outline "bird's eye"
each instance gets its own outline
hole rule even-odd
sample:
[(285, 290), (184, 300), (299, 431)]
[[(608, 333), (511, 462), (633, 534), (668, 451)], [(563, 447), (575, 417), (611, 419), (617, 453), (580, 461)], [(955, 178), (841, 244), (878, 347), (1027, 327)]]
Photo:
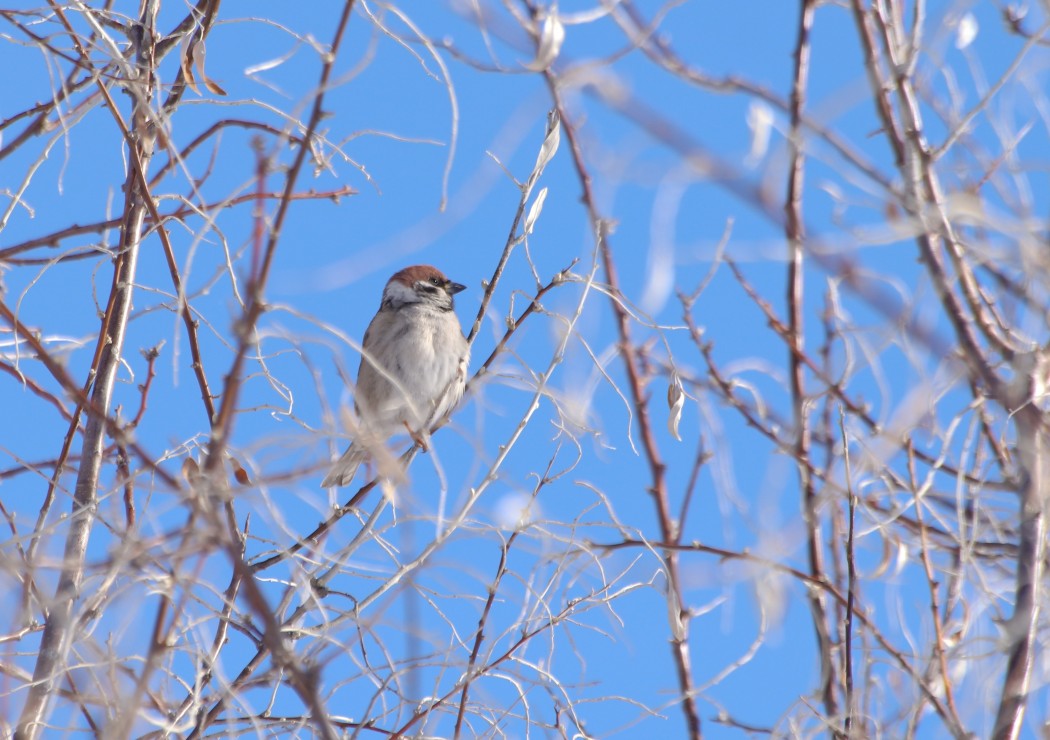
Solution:
[(441, 282), (439, 278), (435, 277), (431, 277), (430, 280), (431, 285), (440, 286)]

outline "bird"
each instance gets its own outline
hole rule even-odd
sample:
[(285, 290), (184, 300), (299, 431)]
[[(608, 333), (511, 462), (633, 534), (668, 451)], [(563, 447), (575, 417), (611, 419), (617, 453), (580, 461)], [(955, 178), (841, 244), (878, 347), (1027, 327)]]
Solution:
[(429, 430), (451, 414), (463, 395), (470, 356), (470, 349), (454, 310), (454, 296), (466, 289), (464, 285), (452, 281), (433, 265), (413, 265), (394, 273), (385, 285), (380, 306), (364, 334), (354, 400), (358, 422), (353, 442), (331, 467), (321, 484), (322, 488), (345, 486), (352, 481), (360, 465), (374, 456), (374, 452), (390, 438), (405, 431), (426, 452)]

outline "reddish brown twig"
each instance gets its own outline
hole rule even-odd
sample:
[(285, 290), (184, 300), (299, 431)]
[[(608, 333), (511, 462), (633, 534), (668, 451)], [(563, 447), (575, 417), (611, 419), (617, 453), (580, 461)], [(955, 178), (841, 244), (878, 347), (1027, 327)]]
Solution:
[(920, 552), (930, 597), (930, 611), (935, 637), (934, 651), (941, 676), (947, 709), (952, 713), (954, 721), (958, 726), (962, 725), (955, 702), (951, 676), (948, 667), (943, 623), (938, 594), (940, 586), (936, 580), (934, 568), (931, 558), (930, 549), (923, 511), (926, 505), (920, 494), (920, 486), (914, 463), (913, 444), (910, 440), (907, 445), (909, 482), (911, 483), (915, 506), (915, 517), (919, 528)]
[[(616, 324), (619, 346), (643, 451), (648, 464), (651, 478), (648, 491), (655, 508), (662, 540), (674, 542), (681, 534), (671, 512), (665, 474), (666, 469), (656, 441), (649, 415), (649, 397), (645, 389), (646, 380), (641, 376), (636, 346), (631, 334), (630, 317), (620, 301), (619, 280), (610, 242), (609, 223), (599, 212), (591, 190), (591, 178), (573, 122), (562, 99), (562, 89), (554, 72), (548, 68), (543, 74), (567, 139), (596, 245), (609, 289), (609, 304)], [(684, 601), (679, 575), (677, 554), (673, 551), (666, 551), (664, 561), (667, 582), (665, 588), (671, 633), (670, 643), (678, 681), (679, 694), (689, 736), (695, 740), (701, 737), (701, 721), (694, 690), (689, 644), (689, 626), (693, 616)], [(529, 2), (534, 17), (538, 17), (536, 8)]]
[[(491, 610), (507, 568), (507, 556), (522, 530), (516, 528), (502, 545), (500, 551), (500, 556), (493, 579), (487, 590), (487, 598), (479, 618), (474, 640), (462, 683), (454, 731), (454, 738), (458, 739), (461, 735), (466, 712), (469, 689), (472, 681), (476, 674), (476, 668), (481, 647), (485, 638), (485, 629)], [(556, 454), (548, 462), (546, 469), (532, 492), (532, 499), (534, 502), (547, 482), (556, 457)]]
[(56, 408), (61, 416), (68, 421), (72, 423), (73, 417), (62, 401), (57, 397), (42, 387), (35, 381), (13, 366), (4, 361), (0, 361), (0, 371), (7, 373), (13, 377), (36, 395), (48, 402)]
[(160, 345), (142, 351), (143, 356), (147, 361), (147, 373), (145, 381), (140, 387), (140, 402), (138, 410), (135, 416), (129, 424), (129, 428), (134, 428), (138, 426), (142, 419), (147, 407), (147, 401), (152, 383), (156, 375), (155, 368), (155, 364), (160, 352)]
[[(214, 419), (202, 470), (203, 480), (216, 481), (222, 478), (227, 448), (232, 431), (237, 401), (243, 380), (243, 368), (250, 347), (254, 345), (256, 326), (265, 308), (264, 295), (274, 257), (298, 178), (310, 149), (309, 144), (322, 118), (324, 101), (332, 71), (354, 4), (353, 0), (349, 0), (344, 5), (329, 51), (323, 59), (319, 83), (301, 145), (286, 175), (284, 188), (257, 267), (252, 273), (247, 288), (246, 305), (237, 327), (238, 339), (233, 361), (225, 377), (221, 405)], [(335, 732), (320, 696), (317, 672), (297, 661), (286, 644), (281, 627), (244, 556), (239, 537), (231, 529), (222, 544), (241, 586), (242, 595), (263, 626), (263, 641), (274, 662), (287, 674), (290, 685), (309, 709), (318, 732), (327, 740), (335, 738)], [(204, 498), (202, 512), (218, 526), (218, 518), (214, 503)], [(206, 728), (199, 724), (191, 736), (195, 737)], [(233, 515), (227, 507), (228, 520)]]
[[(810, 459), (811, 434), (802, 357), (805, 345), (803, 318), (805, 235), (802, 204), (805, 161), (802, 120), (805, 106), (810, 62), (810, 37), (816, 4), (813, 0), (803, 0), (800, 6), (797, 37), (794, 53), (794, 73), (789, 105), (790, 120), (789, 143), (789, 171), (786, 194), (784, 230), (789, 250), (786, 295), (788, 322), (788, 367), (794, 428), (793, 456), (796, 461)], [(820, 690), (826, 716), (838, 716), (838, 704), (835, 691), (834, 644), (828, 622), (828, 611), (823, 592), (810, 590), (808, 597), (812, 622), (817, 641), (820, 664)], [(807, 531), (807, 555), (811, 574), (817, 578), (826, 578), (823, 550), (824, 545), (818, 505), (818, 495), (807, 464), (797, 464), (802, 500), (802, 511)]]
[(848, 512), (845, 557), (847, 568), (847, 598), (845, 609), (843, 654), (845, 701), (845, 712), (843, 720), (843, 735), (847, 738), (853, 737), (853, 724), (856, 710), (854, 692), (853, 647), (853, 630), (854, 612), (856, 608), (857, 578), (855, 552), (855, 539), (856, 497), (853, 490), (852, 475), (849, 453), (849, 441), (846, 434), (844, 411), (840, 408), (840, 423)]

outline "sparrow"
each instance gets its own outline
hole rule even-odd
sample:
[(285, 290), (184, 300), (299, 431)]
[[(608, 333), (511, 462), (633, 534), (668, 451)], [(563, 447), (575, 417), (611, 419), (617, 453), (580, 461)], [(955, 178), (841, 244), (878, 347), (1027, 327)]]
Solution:
[(380, 307), (365, 332), (354, 400), (358, 423), (353, 442), (331, 468), (320, 485), (325, 488), (349, 485), (361, 463), (370, 458), (373, 450), (396, 434), (406, 432), (426, 451), (426, 439), (431, 428), (453, 411), (464, 392), (470, 350), (454, 310), (454, 296), (465, 289), (464, 285), (451, 281), (437, 268), (427, 265), (415, 265), (396, 272), (385, 285)]

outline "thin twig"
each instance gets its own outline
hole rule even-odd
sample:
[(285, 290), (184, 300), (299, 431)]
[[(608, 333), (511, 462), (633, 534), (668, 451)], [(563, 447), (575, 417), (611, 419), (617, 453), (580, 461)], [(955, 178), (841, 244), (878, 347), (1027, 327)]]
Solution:
[[(789, 172), (786, 194), (784, 231), (788, 247), (788, 265), (786, 295), (788, 322), (786, 339), (788, 343), (788, 363), (794, 430), (793, 456), (796, 461), (809, 460), (811, 436), (802, 357), (805, 345), (803, 318), (805, 234), (803, 216), (804, 167), (805, 163), (802, 122), (805, 107), (811, 55), (810, 37), (816, 5), (815, 0), (804, 0), (800, 5), (797, 36), (794, 54), (794, 75), (789, 104), (790, 119), (789, 144)], [(816, 636), (820, 663), (820, 689), (826, 715), (833, 718), (839, 713), (835, 691), (834, 646), (828, 622), (828, 611), (823, 592), (812, 590), (808, 592), (811, 619)], [(797, 468), (802, 496), (802, 512), (807, 532), (807, 555), (811, 574), (817, 578), (826, 578), (823, 551), (823, 537), (818, 506), (818, 495), (807, 464), (797, 463)]]
[[(292, 202), (297, 180), (310, 150), (308, 145), (323, 117), (323, 103), (331, 75), (354, 5), (354, 0), (348, 0), (344, 5), (328, 52), (323, 59), (318, 87), (303, 138), (304, 144), (298, 148), (296, 156), (285, 177), (285, 186), (255, 270), (250, 274), (247, 290), (247, 304), (238, 325), (238, 343), (231, 366), (225, 377), (221, 406), (213, 419), (212, 429), (202, 470), (202, 478), (207, 481), (219, 481), (223, 474), (226, 451), (232, 432), (237, 401), (243, 381), (243, 368), (250, 347), (254, 345), (257, 324), (265, 308), (264, 295), (283, 225)], [(241, 594), (264, 625), (263, 640), (272, 658), (287, 674), (289, 683), (308, 708), (318, 731), (326, 740), (334, 740), (335, 732), (319, 692), (319, 675), (315, 670), (298, 662), (286, 644), (281, 628), (244, 555), (239, 538), (230, 530), (222, 543), (241, 585)], [(218, 521), (214, 506), (206, 505), (203, 513)], [(227, 508), (228, 519), (232, 519), (232, 512)]]
[(844, 646), (845, 700), (846, 707), (843, 722), (843, 735), (848, 738), (853, 737), (854, 714), (856, 710), (854, 696), (853, 646), (853, 622), (856, 598), (857, 578), (854, 543), (856, 504), (856, 497), (853, 491), (852, 476), (849, 453), (849, 443), (845, 426), (845, 413), (840, 405), (839, 412), (839, 421), (843, 454), (848, 512), (847, 533), (845, 546), (847, 569), (847, 601), (845, 607)]
[[(669, 542), (675, 540), (678, 524), (673, 520), (665, 478), (666, 466), (662, 459), (649, 418), (648, 395), (644, 389), (645, 381), (640, 375), (636, 346), (631, 335), (629, 315), (617, 297), (620, 291), (616, 265), (610, 242), (610, 223), (601, 216), (591, 190), (591, 178), (576, 131), (562, 98), (563, 93), (556, 74), (549, 69), (543, 72), (549, 93), (555, 105), (572, 154), (573, 162), (611, 296), (609, 304), (613, 313), (619, 338), (619, 347), (638, 424), (638, 430), (651, 476), (648, 492), (656, 510), (662, 539)], [(678, 569), (678, 560), (675, 551), (666, 551), (664, 560), (666, 580), (665, 597), (669, 603), (667, 611), (671, 632), (671, 648), (675, 666), (682, 709), (690, 738), (697, 740), (702, 736), (700, 715), (694, 692), (689, 645), (689, 626), (692, 616), (684, 601)], [(534, 19), (538, 12), (529, 2)]]
[(915, 517), (919, 527), (920, 551), (930, 596), (930, 604), (931, 620), (934, 626), (935, 642), (934, 650), (936, 654), (943, 684), (946, 703), (957, 725), (962, 725), (955, 702), (951, 676), (948, 669), (944, 632), (938, 594), (940, 586), (935, 577), (923, 512), (926, 504), (922, 497), (923, 491), (920, 487), (914, 465), (913, 445), (910, 440), (907, 445), (909, 478), (912, 485), (915, 507)]

